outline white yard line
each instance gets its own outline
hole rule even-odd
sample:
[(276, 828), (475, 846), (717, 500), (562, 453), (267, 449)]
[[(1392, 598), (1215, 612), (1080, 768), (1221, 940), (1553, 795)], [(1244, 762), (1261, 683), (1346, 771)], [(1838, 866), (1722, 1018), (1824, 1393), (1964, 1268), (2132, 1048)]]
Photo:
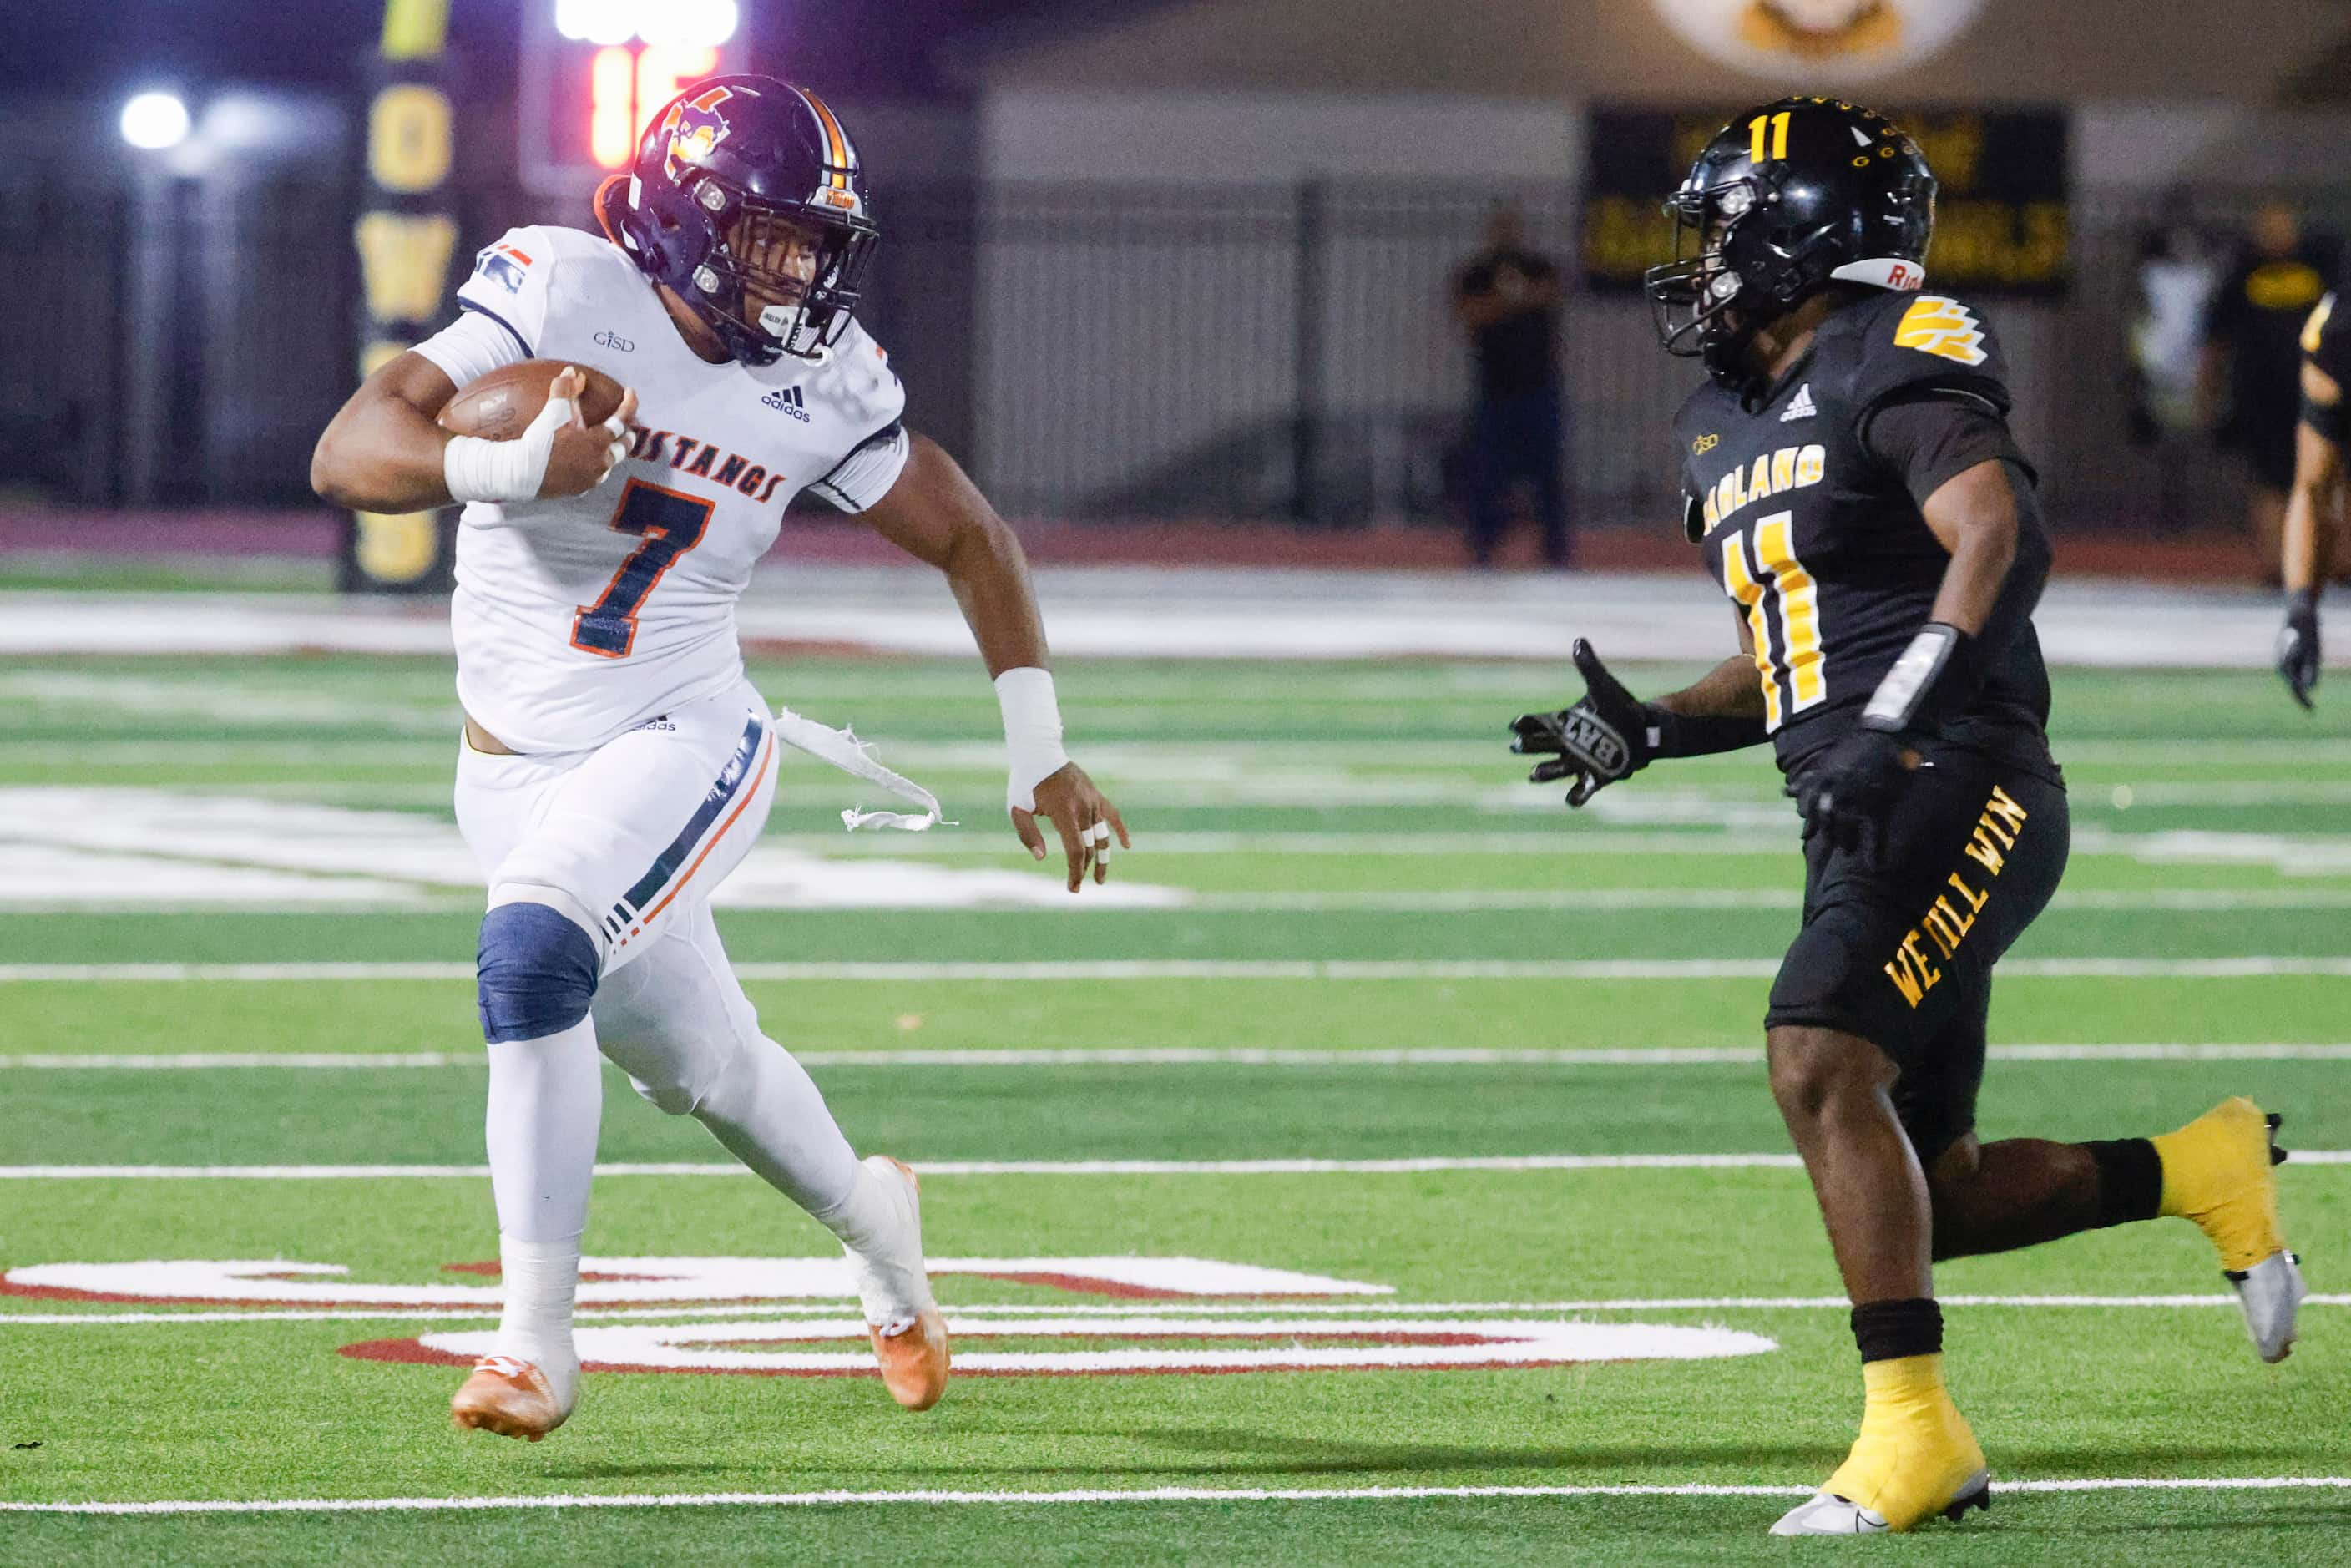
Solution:
[[(1763, 1056), (1759, 1047), (1671, 1047), (1573, 1050), (1442, 1047), (1387, 1049), (1073, 1047), (795, 1051), (795, 1059), (809, 1068), (872, 1067), (1034, 1068), (1158, 1066), (1304, 1067), (1422, 1066), (1630, 1067), (1701, 1065), (1761, 1066)], [(240, 1051), (175, 1053), (0, 1053), (0, 1071), (198, 1071), (213, 1069), (367, 1070), (480, 1068), (485, 1061), (480, 1050), (396, 1052)], [(1992, 1060), (2075, 1062), (2133, 1061), (2351, 1061), (2351, 1043), (2138, 1042), (2135, 1043), (2015, 1043), (1991, 1047)]]
[[(1779, 957), (1712, 959), (1353, 960), (1136, 959), (1040, 961), (846, 962), (744, 962), (733, 966), (744, 981), (834, 982), (1209, 980), (1515, 980), (1768, 978), (1778, 972)], [(328, 962), (317, 963), (0, 964), (0, 983), (87, 982), (472, 980), (474, 965), (455, 962)], [(1999, 971), (2003, 977), (2115, 977), (2191, 979), (2351, 975), (2351, 956), (2247, 956), (2209, 958), (2145, 957), (2007, 958)]]
[[(1532, 911), (1567, 913), (1652, 910), (1796, 909), (1802, 905), (1800, 889), (1545, 888), (1415, 891), (1189, 892), (1185, 908), (1212, 912), (1310, 912), (1360, 911), (1398, 913)], [(2053, 908), (2137, 913), (2327, 909), (2351, 909), (2351, 888), (2225, 889), (2174, 888), (2137, 890), (2102, 889), (2056, 894)]]
[[(1411, 1174), (1460, 1170), (1501, 1171), (1636, 1168), (1802, 1168), (1793, 1154), (1682, 1155), (1442, 1156), (1367, 1160), (1295, 1158), (1221, 1160), (958, 1161), (919, 1162), (923, 1176), (1365, 1174)], [(487, 1165), (419, 1165), (152, 1166), (112, 1165), (0, 1166), (0, 1180), (111, 1179), (346, 1180), (431, 1179), (486, 1179)], [(724, 1162), (615, 1162), (596, 1165), (597, 1176), (740, 1176), (751, 1174), (743, 1166)]]
[[(1586, 636), (1621, 660), (1716, 660), (1724, 647), (1719, 601), (1696, 573), (1604, 573), (1535, 580), (1416, 571), (1241, 570), (1153, 568), (1068, 570), (1041, 569), (1041, 593), (1055, 605), (1055, 645), (1066, 658), (1151, 660), (1447, 658), (1520, 666), (1513, 685), (1555, 681), (1574, 637)], [(357, 605), (325, 594), (10, 592), (0, 635), (1, 653), (267, 653), (306, 651), (449, 655), (447, 615), (437, 605)], [(2059, 580), (2042, 600), (2034, 618), (2051, 664), (2187, 671), (2265, 669), (2277, 612), (2265, 595), (2092, 584)], [(973, 637), (962, 619), (923, 574), (802, 564), (758, 577), (736, 612), (745, 642), (817, 643), (968, 660)], [(2181, 675), (2179, 685), (2229, 690), (2243, 682)], [(1479, 670), (1472, 691), (1501, 679)]]
[[(1759, 816), (1757, 826), (1739, 831), (1716, 831), (1705, 813), (1724, 809), (1724, 801), (1694, 794), (1669, 802), (1627, 796), (1636, 805), (1601, 808), (1614, 797), (1603, 794), (1593, 809), (1604, 819), (1614, 810), (1623, 826), (1594, 826), (1563, 818), (1547, 831), (1432, 832), (1154, 831), (1138, 839), (1134, 854), (1461, 858), (1499, 855), (1522, 859), (1611, 854), (1654, 858), (1661, 855), (1757, 858), (1793, 863), (1799, 856), (1798, 823), (1781, 808)], [(2351, 836), (2175, 830), (2126, 833), (2086, 821), (2075, 823), (2070, 850), (2074, 859), (2116, 858), (2158, 865), (2185, 863), (2267, 865), (2292, 876), (2351, 875)], [(925, 846), (925, 854), (1002, 857), (1008, 851), (991, 833), (965, 833), (935, 838)], [(863, 846), (842, 836), (785, 834), (776, 842), (852, 855)], [(1685, 831), (1640, 825), (1657, 819), (1691, 824)]]
[(483, 1051), (349, 1052), (283, 1051), (157, 1054), (55, 1053), (0, 1054), (0, 1071), (12, 1069), (33, 1071), (188, 1071), (212, 1069), (367, 1070), (438, 1069), (484, 1066)]
[[(1548, 888), (1395, 891), (1199, 891), (1163, 883), (1147, 884), (1169, 895), (1169, 902), (1108, 904), (1092, 899), (972, 904), (998, 913), (1092, 918), (1134, 910), (1179, 909), (1217, 914), (1345, 912), (1424, 914), (1525, 912), (1599, 915), (1630, 911), (1790, 910), (1801, 908), (1801, 891), (1767, 889)], [(2351, 887), (2252, 889), (2212, 888), (2096, 889), (2056, 894), (2053, 909), (2145, 914), (2351, 909)], [(281, 891), (273, 904), (266, 894), (235, 901), (227, 897), (0, 897), (0, 912), (11, 915), (216, 914), (227, 908), (271, 914), (323, 901), (313, 895), (306, 903)], [(478, 893), (443, 894), (421, 886), (376, 890), (324, 884), (287, 889), (294, 894), (331, 893), (338, 911), (381, 909), (401, 913), (478, 913), (483, 900)], [(730, 889), (720, 894), (721, 908), (803, 908), (844, 906), (740, 901)], [(937, 904), (890, 902), (888, 894), (878, 893), (861, 909), (937, 908)], [(867, 857), (823, 857), (830, 865), (855, 865)]]
[[(885, 1504), (936, 1506), (1035, 1506), (1058, 1504), (1395, 1501), (1448, 1500), (1668, 1497), (1779, 1499), (1808, 1496), (1816, 1489), (1805, 1486), (1687, 1483), (1681, 1484), (1304, 1488), (1177, 1487), (1012, 1491), (926, 1490), (779, 1492), (693, 1492), (483, 1496), (46, 1502), (0, 1501), (0, 1511), (84, 1515), (160, 1515), (327, 1512), (349, 1513), (706, 1507), (826, 1507)], [(1996, 1482), (2000, 1494), (2106, 1491), (2351, 1490), (2351, 1477), (2275, 1476), (2221, 1478), (2091, 1478)]]
[[(43, 763), (149, 764), (315, 762), (324, 754), (341, 761), (444, 762), (459, 716), (454, 705), (413, 700), (389, 720), (376, 697), (363, 712), (333, 696), (320, 714), (272, 705), (256, 712), (241, 685), (225, 721), (283, 726), (329, 721), (340, 728), (376, 725), (422, 738), (342, 734), (299, 741), (271, 735), (239, 738), (95, 736), (89, 738), (12, 743), (11, 758)], [(1199, 768), (1228, 757), (1238, 769), (1304, 759), (1323, 767), (1396, 770), (1457, 768), (1488, 773), (1517, 766), (1501, 747), (1488, 740), (1333, 739), (1311, 737), (1204, 736), (1168, 740), (1133, 738), (1088, 741), (1085, 759), (1105, 777), (1143, 769)], [(2351, 739), (2325, 737), (2283, 741), (2122, 737), (2055, 743), (2061, 765), (2103, 768), (2193, 767), (2205, 779), (2222, 768), (2261, 769), (2351, 763)], [(893, 758), (909, 767), (994, 771), (1003, 764), (1001, 739), (934, 740), (888, 734), (881, 740)], [(876, 690), (823, 681), (804, 687), (778, 684), (775, 697), (819, 715), (827, 706), (925, 695), (912, 686)], [(1113, 689), (1098, 670), (1087, 675), (1087, 700), (1115, 703), (1131, 717), (1148, 716), (1153, 694)], [(1752, 770), (1755, 758), (1727, 756), (1677, 760), (1677, 774), (1708, 771), (1738, 777)], [(1458, 702), (1458, 684), (1441, 689), (1337, 699), (1392, 706), (1397, 700)], [(218, 685), (209, 680), (175, 685), (164, 700), (177, 705), (179, 690)], [(0, 710), (19, 699), (0, 676)], [(132, 706), (146, 700), (144, 693), (108, 706)]]
[[(1526, 1302), (1412, 1302), (1385, 1298), (1377, 1302), (1184, 1302), (1186, 1316), (1528, 1315), (1609, 1312), (1721, 1311), (1850, 1311), (1846, 1297), (1713, 1297), (1606, 1298)], [(226, 1322), (429, 1321), (468, 1322), (496, 1318), (496, 1306), (481, 1307), (207, 1310), (179, 1312), (0, 1312), (0, 1327), (144, 1326)], [(1942, 1295), (1937, 1301), (1949, 1308), (2185, 1310), (2238, 1307), (2234, 1295), (2144, 1294), (2126, 1295)], [(579, 1310), (579, 1322), (838, 1315), (841, 1303), (738, 1301), (719, 1305)], [(1102, 1318), (1110, 1333), (1123, 1320), (1162, 1310), (1155, 1306), (1077, 1303), (974, 1303), (947, 1309), (990, 1315)], [(2303, 1300), (2305, 1307), (2351, 1307), (2351, 1293), (2313, 1293)]]
[[(1209, 1160), (917, 1161), (917, 1169), (925, 1177), (1037, 1176), (1058, 1176), (1355, 1175), (1649, 1169), (1802, 1168), (1797, 1155), (1782, 1153), (1560, 1155), (1343, 1159), (1307, 1157)], [(384, 1165), (137, 1166), (133, 1165), (34, 1165), (0, 1166), (0, 1180), (317, 1180), (487, 1179), (487, 1165)], [(597, 1176), (650, 1176), (736, 1177), (751, 1174), (740, 1165), (720, 1162), (622, 1162), (596, 1165)], [(2295, 1149), (2291, 1163), (2296, 1166), (2351, 1165), (2351, 1150), (2314, 1151)]]
[(68, 711), (84, 722), (94, 710), (178, 721), (198, 716), (237, 727), (342, 727), (357, 722), (383, 728), (432, 734), (454, 741), (459, 711), (444, 700), (401, 703), (372, 696), (362, 712), (331, 689), (299, 689), (290, 685), (204, 677), (162, 679), (135, 674), (48, 669), (35, 673), (0, 674), (0, 703)]

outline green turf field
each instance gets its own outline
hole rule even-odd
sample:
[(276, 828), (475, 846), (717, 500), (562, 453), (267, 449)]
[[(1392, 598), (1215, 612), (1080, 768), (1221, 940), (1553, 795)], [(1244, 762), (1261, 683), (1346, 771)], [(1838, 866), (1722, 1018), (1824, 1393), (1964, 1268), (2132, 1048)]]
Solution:
[[(963, 821), (926, 836), (841, 834), (837, 810), (874, 795), (806, 761), (785, 772), (756, 888), (719, 917), (770, 1032), (804, 1053), (854, 1142), (925, 1165), (926, 1234), (967, 1370), (935, 1412), (906, 1416), (865, 1375), (755, 1375), (854, 1363), (842, 1293), (778, 1260), (832, 1254), (819, 1228), (611, 1078), (589, 1249), (615, 1276), (581, 1320), (620, 1358), (724, 1368), (592, 1374), (572, 1424), (536, 1448), (449, 1431), (450, 1358), (492, 1323), (473, 1264), (495, 1256), (469, 973), (479, 894), (450, 854), (454, 705), (439, 662), (19, 660), (0, 678), (0, 1505), (332, 1501), (338, 1511), (0, 1512), (0, 1563), (466, 1560), (494, 1554), (595, 1562), (1658, 1562), (1784, 1559), (1764, 1529), (1843, 1456), (1860, 1387), (1826, 1244), (1764, 1087), (1759, 1024), (1772, 963), (1796, 920), (1795, 823), (1761, 755), (1662, 765), (1573, 819), (1501, 749), (1506, 719), (1573, 693), (1533, 667), (1439, 664), (1075, 666), (1061, 679), (1072, 750), (1121, 804), (1137, 841), (1113, 865), (1136, 903), (1058, 898), (1000, 821), (994, 702), (967, 664), (813, 659), (755, 671), (770, 698), (869, 737)], [(2314, 1291), (2334, 1291), (2351, 1207), (2351, 707), (2304, 717), (2260, 674), (2058, 673), (2058, 746), (2073, 784), (2075, 853), (2059, 902), (2002, 969), (1984, 1129), (2080, 1139), (2162, 1131), (2240, 1092), (2287, 1114), (2283, 1205)], [(2314, 1301), (2289, 1363), (2260, 1366), (2200, 1237), (2174, 1220), (1944, 1268), (1954, 1387), (2008, 1489), (1991, 1515), (1865, 1550), (2011, 1563), (2351, 1562), (2345, 1295)], [(1630, 670), (1642, 691), (1690, 672)]]

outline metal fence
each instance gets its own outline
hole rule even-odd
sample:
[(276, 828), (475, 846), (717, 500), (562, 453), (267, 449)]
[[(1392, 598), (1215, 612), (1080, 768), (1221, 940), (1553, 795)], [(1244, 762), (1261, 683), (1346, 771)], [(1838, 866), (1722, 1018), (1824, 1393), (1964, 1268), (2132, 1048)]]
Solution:
[[(1447, 516), (1445, 472), (1469, 393), (1467, 352), (1449, 310), (1450, 281), (1499, 199), (1521, 207), (1531, 243), (1573, 265), (1574, 195), (1567, 187), (1416, 189), (1335, 183), (1295, 186), (885, 186), (877, 204), (885, 232), (865, 316), (909, 383), (911, 420), (962, 455), (1004, 509), (1019, 517), (1292, 518), (1327, 527)], [(256, 177), (215, 188), (97, 193), (23, 174), (0, 181), (0, 263), (15, 285), (0, 342), (0, 488), (87, 503), (301, 503), (310, 442), (351, 384), (357, 271), (349, 239), (353, 193), (336, 185)], [(1991, 303), (2016, 375), (2017, 425), (2060, 526), (2189, 527), (2238, 517), (2234, 470), (2199, 442), (2133, 445), (2126, 365), (2137, 237), (2154, 213), (2139, 200), (2088, 197), (2074, 205), (2073, 289), (2059, 302)], [(1670, 512), (1673, 463), (1663, 431), (1695, 372), (1657, 351), (1638, 298), (1572, 290), (1562, 311), (1571, 479), (1593, 523), (1660, 519)], [(586, 214), (492, 191), (466, 202), (466, 247), (518, 221), (583, 222)], [(2203, 215), (2232, 222), (2229, 202), (2216, 197)], [(2351, 210), (2346, 192), (2319, 218)]]

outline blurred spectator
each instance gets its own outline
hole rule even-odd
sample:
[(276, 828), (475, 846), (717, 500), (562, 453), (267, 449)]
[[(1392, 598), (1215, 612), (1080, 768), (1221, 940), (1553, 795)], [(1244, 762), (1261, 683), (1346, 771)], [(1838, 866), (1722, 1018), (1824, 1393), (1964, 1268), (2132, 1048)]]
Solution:
[(1521, 216), (1513, 206), (1501, 205), (1492, 214), (1485, 248), (1457, 275), (1454, 313), (1468, 332), (1477, 387), (1464, 470), (1468, 494), (1470, 550), (1479, 565), (1490, 565), (1506, 528), (1513, 491), (1527, 486), (1548, 564), (1563, 567), (1569, 559), (1569, 499), (1562, 471), (1566, 417), (1558, 360), (1561, 283), (1555, 264), (1525, 246)]
[(2203, 429), (2201, 341), (2207, 314), (2224, 261), (2214, 237), (2194, 220), (2187, 193), (2174, 190), (2165, 195), (2158, 217), (2139, 233), (2137, 244), (2137, 298), (2129, 334), (2133, 398), (2130, 430), (2135, 443), (2147, 444)]
[(2203, 384), (2205, 409), (2219, 415), (2215, 424), (2220, 442), (2246, 455), (2252, 484), (2249, 517), (2261, 570), (2267, 580), (2276, 580), (2283, 512), (2294, 476), (2299, 402), (2300, 329), (2324, 291), (2331, 258), (2304, 235), (2298, 214), (2286, 203), (2272, 201), (2256, 210), (2241, 257), (2215, 292), (2207, 319)]

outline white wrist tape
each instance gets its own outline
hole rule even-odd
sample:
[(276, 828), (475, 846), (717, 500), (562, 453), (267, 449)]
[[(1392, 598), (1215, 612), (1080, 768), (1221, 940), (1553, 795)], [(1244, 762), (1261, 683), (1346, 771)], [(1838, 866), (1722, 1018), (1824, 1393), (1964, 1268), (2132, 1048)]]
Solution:
[(1035, 786), (1067, 766), (1069, 759), (1062, 747), (1062, 728), (1051, 673), (1039, 667), (1021, 667), (1005, 671), (995, 679), (1007, 741), (1008, 762), (1007, 810), (1035, 810)]
[(1961, 643), (1962, 635), (1956, 628), (1943, 622), (1930, 622), (1917, 633), (1883, 679), (1865, 708), (1863, 723), (1867, 727), (1894, 731), (1907, 728), (1915, 720), (1931, 688), (1946, 669)]
[(573, 415), (570, 401), (550, 399), (521, 435), (507, 441), (459, 435), (451, 437), (444, 449), (444, 481), (455, 501), (506, 503), (536, 499), (544, 482), (555, 434)]

